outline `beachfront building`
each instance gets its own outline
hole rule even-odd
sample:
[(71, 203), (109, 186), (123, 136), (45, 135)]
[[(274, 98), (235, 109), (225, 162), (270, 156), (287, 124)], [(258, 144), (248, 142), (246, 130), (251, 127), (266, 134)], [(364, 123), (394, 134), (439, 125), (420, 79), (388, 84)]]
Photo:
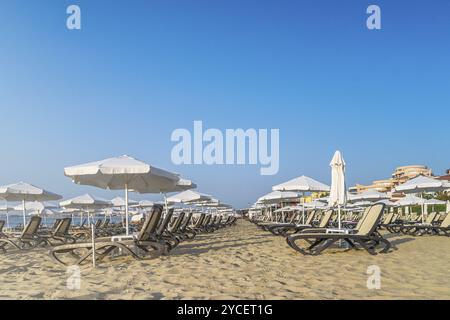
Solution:
[(401, 184), (420, 175), (428, 176), (432, 176), (432, 170), (426, 166), (422, 165), (410, 165), (406, 166), (403, 166), (396, 168), (392, 175), (390, 179), (381, 180), (377, 180), (373, 181), (371, 185), (365, 185), (357, 184), (349, 189), (349, 192), (354, 194), (363, 192), (372, 189), (376, 190), (380, 192), (387, 192), (391, 190), (396, 186)]

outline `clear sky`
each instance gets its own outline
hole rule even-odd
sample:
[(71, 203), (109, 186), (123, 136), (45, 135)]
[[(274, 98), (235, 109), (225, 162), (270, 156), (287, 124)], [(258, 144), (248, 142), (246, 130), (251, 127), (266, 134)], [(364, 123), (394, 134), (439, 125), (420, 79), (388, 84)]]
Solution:
[[(439, 175), (450, 166), (450, 0), (369, 1), (359, 0), (335, 1), (314, 0), (306, 1), (207, 0), (55, 1), (2, 0), (0, 4), (0, 135), (0, 185), (23, 180), (70, 197), (87, 192), (109, 198), (119, 193), (75, 185), (63, 173), (63, 167), (124, 154), (133, 156), (160, 167), (178, 172), (196, 182), (200, 191), (212, 194), (226, 202), (239, 206), (245, 206), (270, 190), (271, 186), (303, 174), (330, 184), (329, 162), (336, 148), (341, 150), (347, 163), (347, 183), (369, 183), (374, 179), (388, 178), (397, 165), (427, 164)], [(192, 130), (193, 120), (201, 120), (207, 128), (280, 128), (280, 172), (273, 176), (259, 176), (259, 166), (177, 166), (171, 163), (170, 153), (174, 143), (170, 141), (171, 132), (179, 127)], [(82, 14), (82, 30), (70, 32), (66, 27), (66, 7), (71, 4), (80, 5)], [(382, 11), (382, 30), (371, 31), (366, 28), (366, 9), (369, 4), (378, 4)]]

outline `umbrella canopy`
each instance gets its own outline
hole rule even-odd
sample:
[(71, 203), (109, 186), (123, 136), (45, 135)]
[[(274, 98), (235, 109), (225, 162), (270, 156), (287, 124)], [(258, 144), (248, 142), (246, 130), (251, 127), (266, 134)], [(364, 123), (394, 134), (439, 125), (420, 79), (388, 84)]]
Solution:
[[(79, 209), (87, 211), (88, 221), (90, 221), (90, 211), (109, 207), (113, 204), (108, 200), (96, 197), (89, 194), (85, 194), (80, 196), (60, 202), (60, 206), (66, 209)], [(80, 223), (82, 223), (83, 218), (81, 214)]]
[(146, 163), (128, 156), (122, 156), (65, 168), (64, 171), (66, 176), (70, 177), (76, 184), (91, 185), (105, 189), (118, 190), (125, 190), (126, 235), (129, 235), (128, 220), (128, 191), (131, 190), (140, 193), (160, 193), (175, 187), (180, 178), (177, 174), (152, 166)]
[(298, 199), (299, 195), (298, 193), (294, 192), (273, 191), (259, 198), (257, 202), (268, 204), (280, 203), (285, 201)]
[(13, 208), (15, 207), (8, 206), (6, 203), (5, 205), (1, 205), (0, 208), (0, 212), (5, 212), (6, 216), (6, 227), (9, 228), (9, 212), (16, 210)]
[(424, 204), (431, 205), (445, 205), (446, 203), (447, 202), (436, 199), (424, 199)]
[(154, 207), (152, 206), (156, 203), (148, 200), (142, 200), (137, 204), (130, 206), (132, 207), (142, 208)]
[[(120, 197), (115, 197), (110, 201), (113, 207), (124, 207), (126, 206), (126, 202), (124, 198)], [(140, 203), (137, 201), (128, 199), (128, 205), (137, 205)]]
[(332, 182), (330, 191), (329, 202), (329, 206), (332, 207), (338, 206), (338, 227), (340, 230), (341, 226), (340, 211), (341, 206), (345, 206), (347, 199), (347, 195), (345, 179), (345, 162), (340, 152), (341, 151), (336, 151), (330, 163), (332, 170)]
[(165, 193), (174, 192), (180, 192), (188, 190), (197, 188), (197, 185), (190, 180), (186, 179), (180, 178), (176, 184), (167, 188), (161, 190), (161, 192)]
[(20, 182), (18, 183), (12, 184), (4, 186), (0, 186), (0, 197), (7, 201), (22, 201), (23, 219), (23, 228), (25, 228), (26, 222), (26, 201), (47, 201), (58, 200), (62, 198), (62, 196), (24, 182)]
[(412, 179), (394, 188), (396, 192), (410, 193), (431, 192), (437, 192), (445, 190), (450, 187), (450, 183), (444, 180), (439, 180), (429, 177), (421, 176)]
[(29, 213), (28, 215), (31, 216), (50, 216), (55, 214), (58, 213), (50, 209), (44, 209), (42, 210), (35, 210)]
[[(398, 186), (393, 189), (397, 192), (402, 192), (408, 194), (414, 193), (429, 192), (437, 192), (445, 190), (450, 187), (450, 183), (444, 180), (439, 180), (421, 175), (408, 181)], [(424, 202), (422, 202), (422, 223), (425, 219), (424, 213), (425, 214)]]
[(348, 201), (354, 202), (361, 201), (377, 201), (390, 198), (388, 194), (386, 193), (378, 192), (377, 190), (371, 189), (360, 193), (352, 195), (348, 195)]
[[(32, 202), (27, 202), (25, 206), (26, 210), (39, 211), (41, 211), (45, 209), (54, 209), (59, 208), (59, 205), (55, 203), (47, 202), (42, 202), (34, 201)], [(13, 209), (18, 211), (22, 210), (22, 206), (20, 205), (16, 206)]]
[(209, 201), (213, 198), (211, 196), (206, 194), (191, 190), (187, 190), (187, 191), (182, 192), (167, 198), (167, 202), (170, 203), (191, 203), (205, 201)]
[(306, 192), (327, 192), (330, 190), (329, 186), (311, 178), (303, 175), (302, 176), (295, 178), (284, 183), (273, 186), (272, 189), (275, 191), (285, 191)]
[(89, 194), (85, 194), (80, 196), (60, 202), (60, 206), (66, 208), (66, 209), (70, 208), (85, 209), (87, 208), (92, 209), (96, 209), (105, 208), (110, 206), (113, 204), (108, 200), (104, 199), (93, 196)]
[(381, 203), (385, 204), (386, 207), (397, 207), (399, 206), (397, 202), (393, 202), (387, 199), (382, 199), (384, 200), (380, 200), (375, 203)]
[(153, 166), (125, 155), (118, 157), (112, 158), (80, 165), (64, 168), (65, 175), (71, 178), (75, 183), (85, 185), (90, 185), (105, 189), (116, 190), (122, 190), (126, 188), (133, 191), (141, 193), (159, 193), (165, 188), (169, 189), (177, 183), (179, 179), (178, 175)]
[(424, 199), (413, 195), (406, 195), (406, 196), (395, 203), (399, 206), (406, 206), (421, 205), (424, 203)]

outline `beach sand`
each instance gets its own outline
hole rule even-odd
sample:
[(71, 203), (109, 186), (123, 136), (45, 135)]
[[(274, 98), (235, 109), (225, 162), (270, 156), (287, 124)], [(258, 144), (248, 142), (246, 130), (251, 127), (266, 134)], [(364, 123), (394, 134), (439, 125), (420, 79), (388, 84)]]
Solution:
[[(54, 263), (48, 255), (48, 249), (38, 249), (30, 251), (1, 254), (0, 269), (0, 299), (237, 299), (450, 299), (450, 238), (433, 236), (415, 237), (386, 235), (398, 249), (390, 253), (372, 256), (363, 250), (340, 251), (333, 249), (315, 257), (301, 255), (287, 245), (284, 238), (274, 236), (245, 221), (239, 221), (236, 226), (220, 230), (212, 234), (204, 234), (191, 241), (183, 243), (168, 256), (141, 261), (136, 261), (129, 257), (120, 257), (104, 260), (96, 269), (81, 267), (80, 289), (69, 290), (67, 286), (68, 275), (65, 268)], [(372, 265), (380, 266), (381, 273), (381, 290), (367, 290), (367, 268)]]

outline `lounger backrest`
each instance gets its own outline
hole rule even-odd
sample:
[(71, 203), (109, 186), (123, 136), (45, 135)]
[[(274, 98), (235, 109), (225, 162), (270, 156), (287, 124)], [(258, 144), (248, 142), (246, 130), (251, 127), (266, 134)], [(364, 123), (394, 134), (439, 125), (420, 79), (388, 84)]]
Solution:
[[(395, 213), (391, 212), (389, 213), (385, 216), (385, 217), (383, 221), (383, 224), (387, 224), (386, 225), (391, 223), (393, 218), (394, 214)], [(367, 210), (366, 208), (365, 212)]]
[(194, 227), (194, 228), (198, 228), (202, 226), (206, 215), (203, 212), (199, 217), (197, 221), (195, 222)]
[(429, 224), (433, 224), (432, 223), (434, 220), (436, 216), (436, 212), (431, 212), (433, 213), (430, 213), (425, 221), (425, 223)]
[(360, 226), (360, 227), (357, 232), (357, 235), (365, 235), (363, 236), (371, 235), (376, 229), (382, 217), (385, 205), (382, 203), (377, 203), (379, 204), (372, 205), (369, 209), (366, 216)]
[(65, 219), (61, 219), (61, 220), (57, 227), (53, 232), (53, 235), (57, 236), (61, 236), (66, 235), (68, 234), (71, 222), (71, 218), (63, 218)]
[(299, 213), (295, 212), (292, 214), (292, 216), (289, 222), (291, 223), (295, 223), (293, 222), (296, 221), (298, 214)]
[(450, 226), (450, 213), (447, 213), (446, 217), (445, 217), (440, 226), (442, 228), (449, 228)]
[(95, 224), (95, 229), (98, 229), (101, 225), (102, 221), (99, 219), (98, 219)]
[(305, 224), (307, 225), (311, 225), (316, 212), (314, 209), (307, 217), (306, 221), (305, 219)]
[(183, 231), (186, 229), (190, 222), (193, 214), (191, 211), (186, 217), (180, 227), (180, 230)]
[(55, 221), (52, 227), (52, 231), (55, 231), (58, 227), (61, 222), (62, 219), (55, 219)]
[(211, 215), (207, 215), (204, 219), (203, 224), (201, 225), (205, 226), (208, 226), (211, 219)]
[(0, 220), (0, 233), (1, 233), (5, 224), (5, 221), (4, 220)]
[(35, 236), (38, 230), (41, 223), (41, 217), (37, 216), (33, 216), (28, 223), (23, 231), (21, 235), (21, 238), (31, 238)]
[(327, 210), (323, 215), (323, 216), (318, 227), (321, 228), (326, 228), (328, 225), (333, 214), (333, 210)]
[(365, 208), (362, 214), (362, 215), (354, 229), (356, 230), (360, 230), (359, 229), (363, 223), (367, 216), (370, 210), (370, 207), (366, 207), (368, 208)]
[(103, 228), (109, 227), (108, 226), (110, 222), (110, 220), (108, 217), (107, 220), (106, 218), (101, 226)]
[(173, 232), (177, 232), (179, 229), (182, 222), (184, 218), (185, 214), (184, 212), (181, 212), (177, 218), (176, 219), (173, 225), (171, 226), (170, 231)]
[(137, 237), (138, 242), (139, 241), (144, 241), (149, 240), (151, 236), (155, 234), (157, 227), (158, 223), (161, 218), (163, 207), (163, 206), (158, 204), (154, 204), (151, 212), (147, 217)]
[(159, 235), (163, 234), (164, 232), (167, 228), (172, 218), (174, 212), (174, 208), (171, 208), (167, 213), (162, 221), (158, 226), (157, 229), (156, 234)]

